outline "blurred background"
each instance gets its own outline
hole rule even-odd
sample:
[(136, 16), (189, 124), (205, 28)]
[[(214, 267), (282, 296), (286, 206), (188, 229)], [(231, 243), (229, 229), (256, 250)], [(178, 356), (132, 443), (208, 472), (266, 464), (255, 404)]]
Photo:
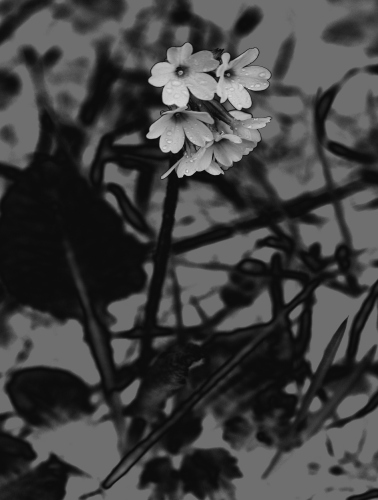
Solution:
[[(255, 117), (273, 117), (268, 126), (260, 130), (262, 140), (252, 154), (228, 170), (222, 180), (203, 173), (182, 180), (173, 241), (184, 241), (219, 224), (230, 227), (237, 221), (256, 217), (267, 201), (282, 211), (293, 201), (295, 224), (285, 219), (282, 225), (303, 248), (319, 243), (323, 257), (331, 257), (341, 242), (350, 244), (358, 256), (356, 271), (361, 289), (353, 294), (342, 288), (320, 287), (313, 313), (313, 335), (308, 358), (316, 368), (330, 336), (348, 315), (349, 325), (377, 276), (376, 188), (377, 122), (378, 3), (373, 0), (282, 0), (246, 1), (182, 0), (157, 0), (149, 2), (133, 0), (19, 0), (0, 1), (0, 164), (1, 195), (16, 177), (15, 169), (26, 170), (34, 150), (44, 151), (40, 102), (46, 102), (61, 120), (64, 137), (92, 183), (120, 185), (146, 222), (140, 233), (128, 225), (129, 232), (144, 243), (159, 231), (166, 184), (160, 177), (168, 168), (168, 159), (158, 150), (157, 143), (144, 137), (165, 106), (161, 103), (161, 90), (148, 85), (151, 66), (165, 59), (167, 48), (191, 42), (195, 51), (223, 48), (234, 57), (255, 46), (261, 51), (255, 63), (272, 71), (269, 90), (252, 93), (252, 112)], [(172, 298), (175, 282), (181, 288), (182, 325), (195, 326), (202, 321), (201, 311), (212, 317), (225, 306), (218, 290), (229, 282), (230, 270), (246, 255), (268, 262), (275, 250), (258, 243), (272, 232), (261, 225), (252, 231), (238, 230), (224, 238), (191, 248), (189, 244), (174, 255), (175, 279), (170, 275), (162, 297), (159, 319), (162, 326), (177, 325)], [(9, 336), (0, 347), (2, 377), (15, 366), (30, 367), (42, 364), (68, 369), (92, 385), (99, 382), (97, 370), (83, 339), (78, 321), (67, 318), (55, 304), (38, 313), (32, 298), (6, 317)], [(296, 453), (277, 476), (266, 483), (259, 480), (272, 455), (272, 450), (236, 453), (244, 477), (235, 481), (237, 500), (251, 499), (345, 499), (348, 493), (366, 488), (366, 477), (353, 472), (341, 478), (327, 474), (327, 468), (336, 462), (327, 455), (323, 433)], [(102, 433), (66, 426), (64, 431), (33, 434), (33, 446), (42, 454), (51, 449), (84, 470), (90, 461), (92, 475), (102, 478), (117, 461), (114, 438), (108, 428)], [(377, 449), (375, 413), (331, 434), (338, 457), (346, 450), (355, 450), (364, 428), (370, 433), (364, 453), (369, 461)], [(115, 297), (106, 305), (114, 334), (133, 327), (146, 302), (146, 289), (127, 298)], [(245, 326), (257, 321), (268, 321), (272, 313), (269, 294), (262, 291), (254, 302), (221, 320), (222, 331)], [(331, 185), (335, 188), (348, 186), (352, 191), (340, 201), (344, 230), (331, 202), (316, 201)], [(117, 500), (126, 488), (133, 488), (132, 498), (148, 498), (148, 492), (136, 490), (137, 475), (134, 471), (109, 492), (109, 498)], [(375, 309), (364, 328), (358, 359), (376, 342), (377, 313)], [(199, 446), (223, 446), (220, 427), (209, 418)], [(121, 363), (136, 346), (131, 340), (113, 338), (116, 362)], [(316, 202), (309, 218), (295, 211), (297, 198), (303, 195)], [(340, 417), (367, 403), (367, 395), (360, 395), (340, 408)], [(104, 192), (105, 200), (120, 214), (124, 214), (114, 192)], [(308, 464), (315, 461), (326, 464), (317, 475), (311, 474)], [(19, 356), (31, 331), (32, 345), (25, 357)], [(2, 413), (12, 409), (5, 393), (0, 400)], [(298, 289), (288, 283), (284, 295), (289, 300)], [(67, 498), (74, 500), (77, 485), (73, 479)], [(371, 186), (358, 184), (361, 175), (370, 175)], [(37, 60), (43, 62), (43, 78), (35, 69)], [(53, 312), (59, 311), (65, 319), (56, 324)], [(9, 421), (7, 430), (17, 429), (18, 419)], [(151, 262), (143, 266), (149, 278), (153, 272)], [(343, 339), (338, 356), (345, 352), (347, 339)], [(103, 145), (105, 137), (111, 141), (112, 147)], [(206, 268), (209, 262), (218, 264), (218, 268)], [(319, 106), (320, 96), (329, 96)], [(378, 479), (374, 468), (371, 481)]]

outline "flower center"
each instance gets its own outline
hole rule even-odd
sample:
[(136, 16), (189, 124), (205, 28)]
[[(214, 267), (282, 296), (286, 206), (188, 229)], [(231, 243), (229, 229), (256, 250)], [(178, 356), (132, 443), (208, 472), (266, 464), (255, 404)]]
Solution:
[(176, 75), (180, 77), (183, 77), (184, 76), (186, 72), (186, 68), (181, 66), (178, 66), (176, 69)]
[(230, 78), (231, 77), (231, 73), (229, 72), (225, 72), (224, 75), (225, 77)]

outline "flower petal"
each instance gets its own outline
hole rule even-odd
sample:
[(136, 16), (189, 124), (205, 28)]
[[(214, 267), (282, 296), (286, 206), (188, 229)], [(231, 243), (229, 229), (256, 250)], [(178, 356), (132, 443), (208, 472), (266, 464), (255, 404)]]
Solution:
[(172, 105), (174, 104), (179, 107), (186, 106), (189, 100), (189, 93), (186, 87), (183, 85), (179, 87), (179, 90), (177, 90), (177, 86), (172, 85), (174, 81), (169, 81), (165, 86), (163, 90), (162, 99), (165, 105)]
[(229, 63), (229, 67), (233, 69), (233, 70), (237, 72), (240, 69), (252, 63), (257, 58), (259, 54), (259, 50), (256, 48), (252, 48), (254, 49), (248, 49), (243, 53), (235, 59)]
[(264, 117), (260, 118), (252, 118), (247, 120), (243, 122), (243, 127), (250, 129), (259, 129), (264, 127), (271, 121), (271, 117)]
[(172, 64), (165, 62), (161, 62), (154, 65), (151, 70), (151, 77), (147, 80), (152, 86), (160, 87), (166, 84), (173, 77), (175, 68)]
[(185, 64), (187, 60), (192, 53), (193, 52), (193, 48), (191, 44), (187, 42), (180, 47), (172, 47), (167, 50), (167, 57), (168, 61), (176, 67)]
[(209, 124), (213, 124), (214, 123), (214, 119), (211, 117), (209, 113), (205, 112), (190, 111), (186, 111), (185, 114), (186, 115), (190, 116), (196, 119)]
[(233, 92), (229, 91), (228, 94), (228, 99), (233, 106), (237, 109), (246, 108), (250, 108), (252, 105), (252, 101), (250, 96), (248, 92), (242, 87), (238, 86), (239, 87), (234, 87), (233, 86), (234, 90)]
[(215, 60), (211, 51), (204, 50), (196, 53), (190, 56), (187, 60), (188, 65), (190, 66), (193, 71), (198, 72), (206, 72), (211, 71), (215, 69), (219, 66), (219, 62), (216, 59)]
[(168, 127), (165, 130), (160, 139), (159, 145), (161, 150), (165, 152), (171, 151), (172, 153), (176, 153), (180, 151), (184, 144), (184, 133), (181, 124), (175, 122), (175, 120), (172, 120), (173, 123)]
[(198, 98), (204, 100), (212, 100), (217, 87), (217, 82), (209, 75), (205, 73), (196, 73), (192, 75), (185, 78), (185, 82), (188, 87), (193, 94)]
[(205, 141), (210, 141), (213, 139), (213, 135), (209, 128), (205, 125), (199, 121), (192, 118), (184, 118), (182, 122), (182, 126), (188, 139), (194, 144), (201, 147), (205, 146)]
[(207, 147), (203, 155), (199, 159), (197, 163), (197, 171), (201, 171), (206, 170), (209, 166), (212, 160), (213, 154), (213, 149), (214, 148), (210, 147), (208, 149)]
[(150, 126), (149, 131), (146, 136), (149, 139), (153, 139), (158, 137), (163, 133), (172, 117), (164, 115), (163, 115)]
[(228, 141), (221, 141), (216, 144), (214, 150), (214, 156), (217, 161), (221, 164), (226, 166), (230, 166), (234, 161), (238, 161), (242, 158), (243, 154), (243, 150), (241, 145), (235, 144)]
[(235, 80), (246, 88), (250, 90), (256, 91), (260, 91), (264, 90), (269, 87), (269, 82), (260, 78), (257, 78), (245, 76), (237, 76), (236, 75)]
[(216, 92), (220, 99), (221, 104), (227, 100), (227, 92), (226, 83), (229, 81), (225, 79), (223, 75), (221, 75), (218, 82), (217, 83), (217, 87)]
[(238, 76), (244, 76), (262, 79), (265, 80), (270, 78), (271, 74), (266, 68), (258, 66), (248, 66), (238, 70), (237, 73)]
[(246, 120), (252, 118), (252, 116), (250, 113), (246, 113), (241, 111), (240, 111), (233, 110), (228, 112), (236, 119), (239, 120)]
[(208, 168), (206, 170), (209, 174), (213, 175), (217, 175), (224, 174), (223, 170), (214, 162), (212, 162)]

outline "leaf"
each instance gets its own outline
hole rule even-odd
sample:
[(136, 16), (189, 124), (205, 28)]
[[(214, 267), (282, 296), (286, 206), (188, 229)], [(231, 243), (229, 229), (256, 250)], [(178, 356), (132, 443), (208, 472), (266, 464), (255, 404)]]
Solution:
[(245, 445), (248, 439), (253, 433), (257, 428), (243, 416), (236, 416), (226, 420), (223, 425), (223, 433), (222, 437), (233, 449), (238, 451), (242, 449)]
[(327, 118), (329, 112), (335, 99), (341, 88), (340, 84), (333, 84), (328, 90), (323, 93), (319, 90), (316, 98), (315, 109), (315, 127), (318, 139), (322, 142), (326, 134), (325, 131), (325, 122)]
[(20, 79), (17, 74), (4, 69), (0, 69), (0, 110), (5, 110), (11, 103), (14, 98), (20, 93), (22, 84)]
[(341, 324), (331, 339), (324, 352), (323, 356), (315, 373), (312, 381), (303, 399), (299, 410), (298, 411), (293, 427), (297, 427), (307, 415), (308, 410), (313, 400), (321, 386), (328, 371), (332, 364), (342, 339), (346, 329), (348, 317)]
[(365, 39), (365, 35), (361, 19), (357, 18), (354, 19), (350, 17), (338, 21), (334, 23), (329, 26), (323, 31), (322, 38), (325, 42), (330, 43), (347, 46), (352, 46), (357, 44), (361, 42)]
[(159, 354), (142, 381), (133, 404), (135, 415), (142, 417), (149, 421), (150, 419), (155, 420), (156, 416), (163, 408), (168, 398), (172, 396), (185, 386), (189, 372), (189, 367), (196, 361), (200, 360), (202, 356), (200, 347), (194, 344), (188, 344), (183, 347), (174, 344), (169, 346), (166, 350)]
[(0, 476), (6, 476), (10, 474), (19, 473), (27, 469), (29, 462), (31, 462), (37, 458), (37, 456), (31, 445), (27, 442), (17, 437), (11, 435), (4, 432), (0, 432)]
[(362, 332), (377, 300), (378, 296), (378, 281), (376, 281), (371, 287), (367, 296), (361, 305), (355, 316), (351, 326), (348, 343), (346, 351), (346, 359), (347, 363), (352, 363), (356, 356)]
[(182, 449), (195, 441), (201, 434), (203, 429), (201, 416), (197, 416), (192, 412), (188, 412), (180, 422), (177, 422), (171, 427), (162, 440), (164, 446), (167, 451), (172, 454), (176, 454), (180, 453)]
[(66, 485), (70, 474), (77, 475), (85, 475), (82, 471), (62, 461), (52, 453), (48, 460), (40, 464), (34, 469), (0, 486), (0, 500), (64, 500), (66, 493)]
[(124, 232), (122, 219), (70, 165), (60, 165), (52, 161), (46, 160), (28, 167), (18, 181), (13, 184), (1, 201), (0, 238), (0, 275), (8, 292), (21, 303), (51, 314), (61, 319), (72, 317), (82, 318), (74, 277), (68, 261), (67, 242), (72, 250), (91, 299), (97, 305), (105, 305), (140, 291), (144, 285), (146, 278), (142, 265), (147, 251), (146, 246), (140, 243), (131, 235)]
[(138, 488), (143, 489), (147, 487), (151, 484), (155, 485), (153, 493), (149, 498), (151, 500), (161, 500), (165, 499), (170, 500), (177, 500), (182, 499), (179, 472), (173, 468), (170, 458), (166, 457), (157, 457), (150, 460), (145, 464), (139, 480)]
[(275, 80), (282, 80), (286, 75), (291, 63), (293, 56), (295, 48), (296, 42), (296, 38), (294, 34), (290, 34), (283, 42), (280, 47), (272, 72), (274, 76)]
[(192, 494), (201, 500), (204, 500), (208, 495), (212, 499), (216, 493), (225, 499), (235, 499), (235, 488), (231, 481), (236, 478), (240, 478), (243, 476), (237, 465), (237, 459), (232, 456), (229, 452), (222, 448), (213, 448), (209, 449), (196, 449), (189, 454), (185, 454), (180, 470), (180, 476), (183, 482), (185, 492)]
[(14, 371), (5, 386), (5, 390), (18, 414), (27, 422), (34, 426), (50, 426), (56, 423), (78, 418), (83, 415), (92, 413), (94, 409), (90, 401), (91, 390), (82, 380), (75, 375), (65, 370), (46, 367), (33, 367)]
[(376, 155), (370, 153), (366, 153), (361, 151), (354, 150), (334, 141), (327, 141), (326, 145), (328, 150), (337, 156), (348, 159), (348, 160), (364, 164), (371, 164), (376, 162)]
[(252, 6), (254, 7), (249, 7), (240, 15), (233, 28), (233, 32), (236, 36), (240, 37), (244, 37), (249, 35), (261, 22), (263, 18), (263, 13), (261, 8), (257, 6)]

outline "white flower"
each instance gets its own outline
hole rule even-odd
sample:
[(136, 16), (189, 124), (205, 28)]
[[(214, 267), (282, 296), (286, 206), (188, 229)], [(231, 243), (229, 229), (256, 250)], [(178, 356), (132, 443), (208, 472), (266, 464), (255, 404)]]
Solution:
[(270, 85), (266, 80), (271, 77), (271, 73), (265, 68), (257, 66), (249, 66), (258, 56), (259, 52), (257, 48), (249, 49), (232, 61), (230, 63), (230, 53), (222, 53), (222, 63), (217, 69), (216, 74), (219, 78), (217, 85), (217, 93), (222, 104), (227, 98), (233, 106), (238, 109), (251, 107), (252, 103), (250, 95), (245, 88), (255, 91), (265, 90)]
[(160, 147), (163, 152), (168, 152), (177, 153), (184, 145), (185, 136), (194, 144), (201, 147), (205, 145), (206, 141), (211, 141), (214, 135), (204, 123), (213, 124), (215, 120), (206, 112), (197, 112), (187, 110), (187, 105), (171, 111), (164, 112), (160, 118), (152, 124), (146, 137), (150, 139), (156, 138), (160, 136)]
[(201, 51), (191, 55), (193, 51), (193, 47), (189, 42), (180, 47), (172, 47), (167, 50), (167, 62), (156, 63), (151, 70), (152, 75), (148, 80), (153, 86), (160, 87), (164, 86), (162, 98), (164, 103), (167, 105), (185, 106), (189, 100), (189, 90), (198, 98), (204, 100), (212, 100), (217, 87), (217, 82), (209, 75), (205, 73), (214, 70), (218, 67), (219, 61), (215, 60), (211, 51)]
[(235, 119), (231, 127), (232, 131), (237, 135), (243, 139), (258, 142), (262, 139), (260, 133), (256, 130), (265, 127), (270, 121), (272, 117), (260, 118), (253, 118), (251, 114), (239, 111), (231, 111), (229, 112)]
[(193, 153), (189, 154), (186, 152), (183, 157), (174, 164), (161, 178), (162, 179), (166, 178), (175, 168), (178, 177), (183, 177), (184, 175), (191, 176), (197, 171), (203, 156), (206, 150), (206, 147), (204, 147)]

